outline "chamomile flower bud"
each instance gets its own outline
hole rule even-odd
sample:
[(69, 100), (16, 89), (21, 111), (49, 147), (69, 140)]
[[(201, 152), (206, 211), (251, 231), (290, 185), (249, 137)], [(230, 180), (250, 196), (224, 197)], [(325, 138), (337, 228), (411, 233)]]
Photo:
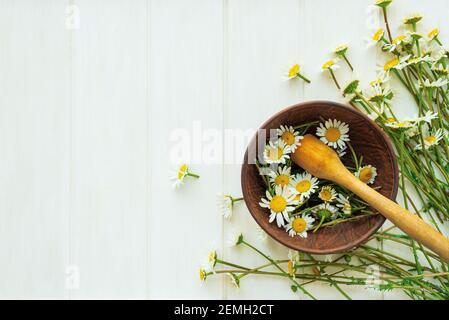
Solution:
[(360, 82), (359, 80), (351, 80), (342, 88), (342, 92), (343, 96), (353, 95), (359, 92), (360, 92), (359, 86)]
[(181, 165), (180, 165), (174, 173), (170, 179), (173, 181), (173, 186), (174, 188), (178, 188), (185, 183), (184, 182), (185, 177), (189, 176), (198, 179), (199, 177), (200, 176), (189, 171), (189, 166), (185, 163)]
[(367, 166), (360, 167), (356, 173), (355, 174), (356, 178), (357, 177), (363, 182), (367, 184), (373, 184), (377, 175), (377, 169), (371, 165), (365, 165)]

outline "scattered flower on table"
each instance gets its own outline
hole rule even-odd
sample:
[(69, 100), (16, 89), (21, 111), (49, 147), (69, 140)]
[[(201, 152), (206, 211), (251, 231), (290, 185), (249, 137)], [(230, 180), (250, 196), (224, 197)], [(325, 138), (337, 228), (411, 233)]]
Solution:
[(334, 71), (340, 68), (341, 67), (337, 64), (339, 61), (339, 59), (335, 58), (336, 59), (331, 59), (325, 62), (322, 66), (322, 71), (328, 71), (326, 70)]
[(281, 126), (277, 131), (278, 136), (289, 148), (291, 153), (294, 153), (296, 150), (301, 144), (300, 141), (304, 138), (291, 126)]
[(295, 199), (301, 202), (305, 200), (311, 196), (316, 190), (319, 182), (317, 178), (312, 176), (309, 172), (297, 173), (292, 180), (291, 185), (297, 193), (297, 197)]
[[(439, 144), (439, 143), (443, 138), (443, 131), (441, 128), (423, 135), (423, 139), (425, 149), (428, 149)], [(422, 142), (415, 147), (416, 150), (422, 150), (423, 148)]]
[(190, 177), (198, 179), (200, 176), (189, 171), (189, 166), (185, 163), (181, 165), (180, 165), (174, 173), (174, 174), (171, 178), (172, 181), (174, 181), (173, 184), (174, 187), (177, 188), (184, 184), (184, 181), (186, 177)]
[(389, 6), (393, 1), (394, 0), (376, 0), (375, 3), (375, 5), (381, 7), (381, 8), (385, 8)]
[(334, 119), (333, 120), (329, 119), (324, 124), (320, 122), (320, 126), (317, 128), (316, 135), (321, 138), (319, 139), (323, 142), (329, 146), (335, 148), (333, 149), (341, 148), (345, 146), (345, 142), (349, 141), (349, 137), (348, 132), (349, 132), (349, 128), (347, 124), (341, 121)]

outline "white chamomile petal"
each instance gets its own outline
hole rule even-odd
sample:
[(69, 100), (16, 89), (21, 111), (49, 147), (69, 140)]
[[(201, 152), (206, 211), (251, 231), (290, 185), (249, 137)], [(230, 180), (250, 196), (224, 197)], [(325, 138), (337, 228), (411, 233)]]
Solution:
[(335, 149), (342, 148), (346, 145), (345, 142), (350, 141), (348, 133), (349, 131), (349, 126), (345, 123), (335, 119), (334, 120), (329, 119), (325, 123), (321, 123), (317, 129), (316, 134), (322, 142)]

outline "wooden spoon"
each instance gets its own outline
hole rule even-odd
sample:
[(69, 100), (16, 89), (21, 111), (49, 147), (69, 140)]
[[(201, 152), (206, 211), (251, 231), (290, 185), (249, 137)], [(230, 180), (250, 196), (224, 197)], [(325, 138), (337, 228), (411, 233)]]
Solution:
[(344, 187), (360, 197), (412, 238), (430, 249), (441, 257), (444, 261), (449, 262), (449, 240), (444, 236), (416, 215), (403, 208), (396, 203), (382, 195), (361, 181), (345, 168), (336, 152), (312, 135), (309, 134), (304, 136), (300, 146), (292, 156), (293, 161), (311, 174), (319, 178), (332, 181)]

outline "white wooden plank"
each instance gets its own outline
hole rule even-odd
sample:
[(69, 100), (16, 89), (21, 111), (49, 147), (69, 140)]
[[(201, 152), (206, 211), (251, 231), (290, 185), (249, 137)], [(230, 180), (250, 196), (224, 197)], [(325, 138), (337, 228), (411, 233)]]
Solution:
[(111, 1), (106, 4), (102, 1), (80, 0), (75, 2), (80, 14), (80, 26), (73, 33), (74, 104), (72, 114), (72, 170), (71, 199), (72, 203), (71, 222), (71, 264), (79, 269), (80, 279), (79, 289), (73, 291), (72, 298), (142, 298), (146, 296), (147, 261), (146, 224), (147, 219), (146, 202), (146, 193), (148, 157), (147, 148), (146, 61), (146, 24), (147, 14), (145, 1)]
[[(221, 218), (216, 212), (216, 200), (215, 195), (221, 191), (222, 183), (222, 168), (219, 157), (217, 164), (208, 164), (201, 157), (202, 147), (211, 146), (205, 131), (200, 131), (197, 136), (193, 134), (194, 126), (200, 126), (204, 129), (222, 130), (222, 2), (203, 0), (191, 2), (177, 1), (155, 1), (151, 2), (149, 32), (151, 40), (150, 47), (150, 116), (151, 128), (149, 139), (151, 170), (151, 179), (149, 200), (151, 216), (149, 238), (150, 252), (149, 265), (150, 281), (150, 298), (204, 299), (221, 297), (220, 279), (209, 278), (206, 286), (201, 286), (198, 275), (200, 263), (213, 245), (218, 246), (221, 241)], [(197, 143), (200, 148), (193, 150), (192, 156), (184, 156), (192, 165), (192, 170), (199, 173), (202, 177), (197, 181), (188, 177), (186, 183), (180, 190), (173, 190), (169, 179), (171, 167), (179, 159), (170, 159), (171, 152), (181, 137), (173, 136), (178, 130), (187, 130), (183, 136)]]
[[(299, 32), (303, 18), (302, 3), (298, 1), (232, 1), (228, 2), (227, 14), (228, 18), (227, 28), (226, 51), (227, 55), (226, 76), (225, 128), (233, 130), (255, 130), (270, 116), (283, 108), (300, 101), (303, 96), (304, 84), (299, 81), (286, 82), (282, 78), (291, 63), (304, 61), (300, 45), (303, 34)], [(225, 297), (232, 299), (297, 299), (301, 296), (290, 291), (290, 284), (287, 279), (262, 278), (250, 276), (242, 279), (241, 288), (236, 290), (227, 278)], [(225, 235), (237, 231), (243, 231), (245, 237), (265, 252), (275, 257), (283, 258), (287, 257), (287, 249), (271, 240), (260, 244), (257, 240), (256, 225), (243, 203), (236, 208), (231, 224), (225, 224)], [(224, 170), (224, 192), (241, 196), (240, 177), (241, 164), (246, 145), (242, 148), (234, 147), (238, 151), (234, 158), (241, 162), (234, 164), (226, 164)], [(245, 248), (226, 248), (224, 258), (252, 268), (266, 263), (263, 258)], [(232, 146), (232, 140), (226, 143)], [(309, 71), (306, 65), (304, 72)]]
[(2, 48), (0, 52), (0, 143), (1, 154), (0, 165), (0, 299), (39, 299), (48, 298), (59, 299), (68, 297), (65, 288), (65, 268), (67, 264), (67, 201), (68, 197), (67, 182), (68, 144), (69, 80), (69, 37), (64, 25), (65, 2), (55, 0), (37, 3), (33, 1), (1, 1), (0, 6), (0, 36)]

